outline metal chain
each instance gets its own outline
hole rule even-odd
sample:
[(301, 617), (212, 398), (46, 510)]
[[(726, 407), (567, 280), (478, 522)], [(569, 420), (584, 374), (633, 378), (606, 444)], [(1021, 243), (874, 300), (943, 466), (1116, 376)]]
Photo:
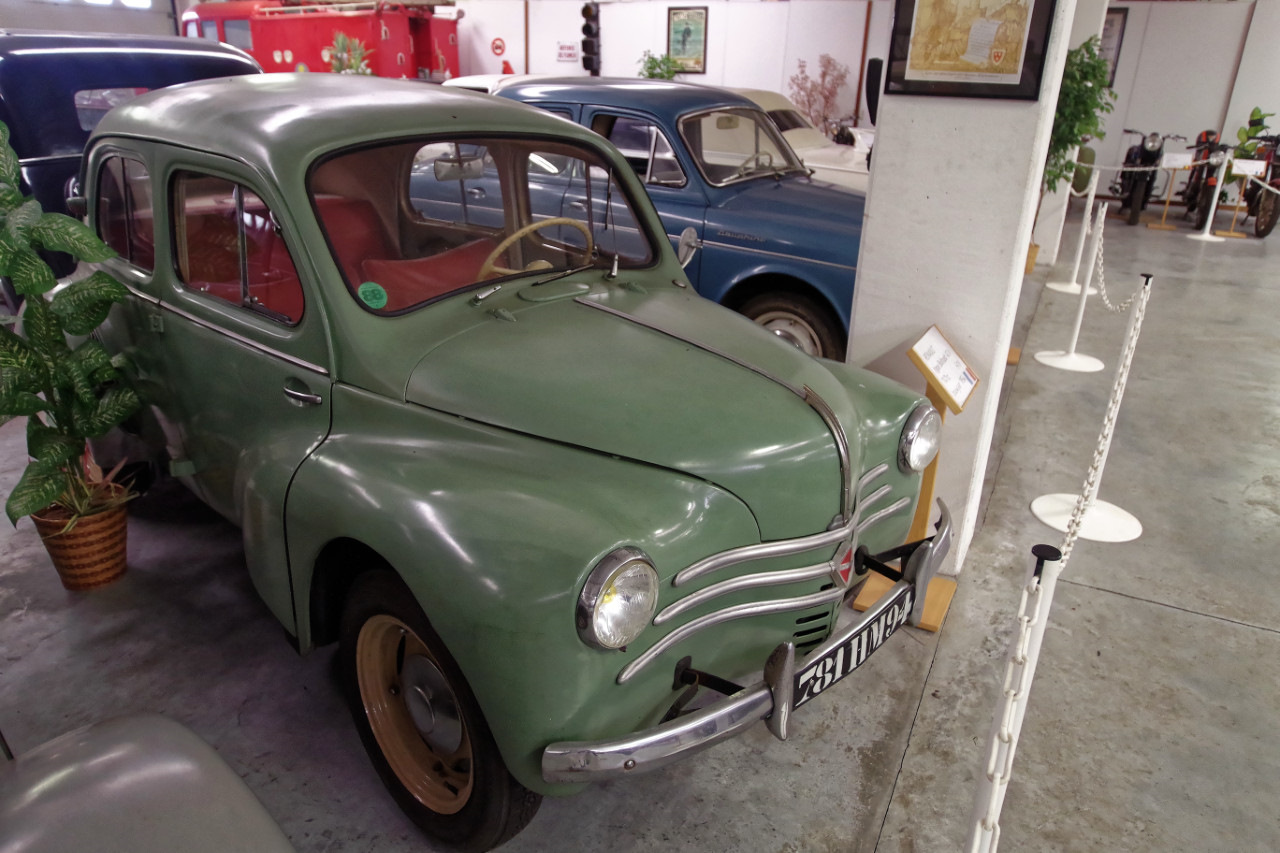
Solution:
[(1106, 286), (1104, 266), (1103, 262), (1105, 231), (1098, 236), (1098, 250), (1096, 258), (1095, 273), (1098, 285), (1099, 292), (1106, 308), (1113, 313), (1122, 313), (1127, 311), (1142, 289), (1142, 284), (1122, 304), (1116, 305), (1111, 302)]
[(1096, 497), (1098, 482), (1114, 431), (1115, 424), (1131, 365), (1150, 293), (1150, 279), (1146, 278), (1135, 294), (1136, 300), (1114, 385), (1095, 452), (1081, 492), (1077, 499), (1061, 550), (1062, 554), (1061, 567), (1065, 569), (1081, 527), (1084, 515)]

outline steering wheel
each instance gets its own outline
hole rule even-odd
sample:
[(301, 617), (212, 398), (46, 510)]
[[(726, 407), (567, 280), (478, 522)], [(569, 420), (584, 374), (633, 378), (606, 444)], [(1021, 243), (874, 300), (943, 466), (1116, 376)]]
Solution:
[(753, 166), (762, 166), (769, 169), (772, 165), (772, 153), (764, 151), (758, 151), (748, 156), (737, 168), (737, 175), (745, 174)]
[[(577, 228), (585, 237), (584, 261), (594, 253), (594, 242), (589, 228), (578, 220), (566, 217), (553, 217), (540, 221), (531, 223), (518, 229), (513, 233), (502, 240), (483, 262), (479, 272), (479, 279), (483, 279), (496, 272), (505, 275), (512, 275), (523, 271), (497, 266), (495, 262), (504, 251), (520, 239), (537, 230), (556, 225), (567, 225)], [(547, 262), (534, 261), (526, 267), (526, 270), (542, 268), (538, 264)]]

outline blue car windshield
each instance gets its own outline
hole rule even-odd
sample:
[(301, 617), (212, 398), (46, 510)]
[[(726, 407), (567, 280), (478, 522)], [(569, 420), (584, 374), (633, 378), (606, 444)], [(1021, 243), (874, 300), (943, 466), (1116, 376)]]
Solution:
[(635, 268), (651, 265), (659, 254), (638, 213), (606, 161), (597, 151), (561, 140), (534, 138), (468, 138), (397, 141), (333, 156), (313, 169), (309, 185), (312, 201), (354, 299), (377, 313), (398, 314), (494, 279), (530, 274), (542, 275), (589, 266)]
[(734, 108), (715, 110), (683, 117), (680, 122), (680, 132), (691, 155), (708, 182), (718, 186), (765, 176), (772, 176), (793, 171), (805, 171), (802, 163), (766, 114), (759, 109)]

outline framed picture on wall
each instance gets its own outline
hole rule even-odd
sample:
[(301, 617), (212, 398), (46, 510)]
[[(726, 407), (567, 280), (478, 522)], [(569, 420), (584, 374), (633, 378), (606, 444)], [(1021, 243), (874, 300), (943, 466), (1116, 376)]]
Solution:
[(1127, 20), (1127, 8), (1107, 9), (1105, 17), (1103, 30), (1101, 36), (1099, 54), (1106, 60), (1109, 71), (1109, 78), (1108, 87), (1114, 87), (1117, 65)]
[(706, 73), (707, 7), (670, 7), (668, 11), (668, 27), (667, 54), (680, 68), (680, 73)]
[(961, 0), (895, 0), (895, 18), (891, 35), (885, 91), (890, 94), (908, 94), (1038, 100), (1055, 0), (1009, 0), (1001, 5), (972, 3)]

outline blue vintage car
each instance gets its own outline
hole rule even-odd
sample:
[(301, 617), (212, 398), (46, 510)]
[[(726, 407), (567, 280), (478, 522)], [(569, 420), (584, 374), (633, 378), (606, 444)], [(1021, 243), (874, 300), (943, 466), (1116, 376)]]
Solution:
[[(24, 192), (34, 197), (46, 212), (67, 213), (65, 198), (81, 193), (69, 191), (69, 183), (79, 172), (82, 151), (92, 130), (109, 109), (150, 90), (194, 80), (262, 72), (251, 56), (231, 46), (175, 37), (123, 35), (97, 35), (0, 29), (0, 119), (11, 131), (10, 143), (19, 157)], [(51, 253), (46, 257), (57, 276), (69, 275), (75, 265), (67, 255)], [(7, 280), (3, 282), (4, 305), (13, 313), (19, 302)]]
[[(765, 114), (754, 102), (728, 91), (685, 83), (638, 79), (577, 79), (516, 79), (496, 85), (494, 94), (542, 107), (592, 129), (614, 142), (644, 182), (672, 241), (687, 227), (694, 228), (703, 246), (685, 270), (699, 293), (742, 313), (811, 354), (840, 359), (845, 351), (865, 197), (814, 179)], [(565, 188), (564, 204), (589, 203), (568, 175), (558, 179)]]

